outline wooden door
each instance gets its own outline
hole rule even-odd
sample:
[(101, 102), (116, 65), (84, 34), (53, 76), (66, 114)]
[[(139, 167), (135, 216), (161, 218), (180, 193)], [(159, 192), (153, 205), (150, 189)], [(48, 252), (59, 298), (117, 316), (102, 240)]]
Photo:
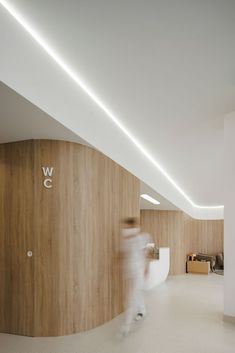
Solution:
[(33, 179), (33, 142), (23, 142), (0, 145), (0, 252), (0, 332), (33, 336), (33, 325), (34, 295), (33, 288), (34, 274), (33, 265), (34, 257), (27, 257), (27, 251), (33, 251), (34, 232), (33, 227), (34, 216), (33, 203), (34, 192)]

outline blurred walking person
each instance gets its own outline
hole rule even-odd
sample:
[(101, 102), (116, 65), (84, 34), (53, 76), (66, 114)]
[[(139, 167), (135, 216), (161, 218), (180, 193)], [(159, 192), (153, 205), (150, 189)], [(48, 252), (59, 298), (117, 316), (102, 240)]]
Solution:
[(121, 335), (125, 336), (129, 333), (133, 320), (140, 320), (145, 316), (146, 312), (145, 303), (143, 295), (144, 284), (148, 271), (148, 264), (146, 255), (146, 246), (150, 239), (150, 235), (141, 233), (138, 218), (128, 218), (124, 220), (122, 232), (122, 244), (121, 249), (123, 260), (123, 277), (127, 285), (127, 289), (126, 310), (124, 316), (124, 320), (121, 327)]

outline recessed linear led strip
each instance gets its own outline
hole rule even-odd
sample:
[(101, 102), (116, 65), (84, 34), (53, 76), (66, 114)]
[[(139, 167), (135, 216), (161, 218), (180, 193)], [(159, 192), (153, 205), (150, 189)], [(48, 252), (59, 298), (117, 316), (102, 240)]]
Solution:
[(85, 82), (81, 80), (73, 70), (63, 60), (53, 49), (34, 29), (14, 7), (4, 0), (0, 0), (1, 5), (13, 16), (16, 20), (34, 39), (47, 53), (61, 68), (78, 85), (106, 114), (123, 132), (150, 162), (156, 167), (175, 188), (193, 207), (198, 208), (212, 209), (223, 208), (223, 205), (215, 206), (201, 206), (194, 203), (189, 197), (177, 184), (158, 162), (154, 159), (144, 146), (132, 135), (118, 119), (105, 105), (98, 97), (88, 86)]
[(142, 198), (148, 201), (153, 204), (158, 205), (161, 203), (147, 194), (141, 194), (141, 198)]

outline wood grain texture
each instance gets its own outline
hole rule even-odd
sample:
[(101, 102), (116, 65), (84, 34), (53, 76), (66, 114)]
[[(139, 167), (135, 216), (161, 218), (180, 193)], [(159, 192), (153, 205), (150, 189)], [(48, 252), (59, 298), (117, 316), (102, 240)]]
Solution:
[(140, 215), (141, 227), (143, 231), (147, 231), (153, 238), (153, 242), (154, 241), (158, 247), (170, 247), (170, 274), (173, 275), (185, 272), (185, 261), (184, 230), (184, 216), (183, 212), (169, 211), (142, 210), (141, 210)]
[[(23, 204), (20, 197), (17, 202), (14, 195), (11, 208), (1, 207), (1, 227), (9, 227), (10, 220), (5, 221), (9, 211), (18, 215), (9, 232), (12, 243), (5, 244), (6, 237), (0, 236), (4, 249), (7, 245), (9, 251), (21, 256), (21, 247), (30, 247), (34, 254), (30, 261), (30, 280), (33, 284), (32, 295), (27, 295), (25, 299), (16, 300), (16, 291), (7, 290), (12, 295), (7, 298), (5, 294), (9, 279), (12, 274), (12, 258), (3, 261), (6, 271), (3, 288), (0, 289), (1, 307), (8, 303), (8, 308), (5, 312), (5, 318), (9, 308), (14, 308), (17, 321), (13, 315), (8, 319), (9, 324), (1, 319), (1, 331), (36, 336), (56, 336), (70, 334), (90, 329), (110, 320), (123, 310), (123, 298), (121, 274), (118, 256), (120, 241), (120, 219), (129, 216), (139, 217), (139, 180), (104, 155), (88, 147), (73, 143), (61, 141), (36, 140), (14, 144), (24, 158), (24, 162), (17, 156), (23, 180), (27, 169), (31, 179), (27, 184), (27, 192), (24, 187), (21, 192), (30, 194), (30, 199), (26, 198)], [(41, 166), (54, 166), (52, 189), (46, 189), (43, 185), (44, 178)], [(1, 201), (6, 204), (8, 198), (23, 188), (19, 178), (17, 182), (6, 194), (1, 187)], [(1, 146), (9, 155), (1, 159), (1, 174), (5, 173), (7, 163), (11, 165), (11, 144)], [(25, 228), (20, 244), (15, 245), (15, 237), (19, 236), (17, 224), (20, 216)], [(26, 263), (22, 263), (22, 275), (29, 276)], [(13, 173), (8, 172), (6, 180), (11, 184), (13, 177)], [(20, 309), (19, 303), (26, 300), (31, 309), (24, 304)], [(24, 322), (17, 318), (22, 315), (26, 318)], [(30, 151), (30, 157), (24, 150)], [(29, 238), (30, 243), (26, 245)]]
[(1, 179), (0, 188), (0, 276), (1, 283), (0, 290), (0, 331), (2, 332), (33, 336), (33, 319), (34, 297), (33, 293), (34, 275), (33, 260), (27, 256), (27, 250), (33, 250), (34, 242), (33, 199), (33, 142), (22, 142), (16, 143), (0, 145), (0, 175)]
[(158, 247), (170, 247), (170, 275), (184, 274), (186, 271), (186, 254), (193, 252), (201, 252), (209, 254), (214, 254), (223, 251), (223, 220), (196, 220), (180, 211), (167, 211), (145, 210), (141, 210), (140, 216), (141, 226), (142, 230), (151, 234)]
[(198, 252), (204, 253), (212, 255), (223, 251), (224, 247), (224, 224), (223, 220), (196, 220), (192, 218), (185, 214), (185, 236), (186, 252), (188, 253), (193, 252), (197, 253)]

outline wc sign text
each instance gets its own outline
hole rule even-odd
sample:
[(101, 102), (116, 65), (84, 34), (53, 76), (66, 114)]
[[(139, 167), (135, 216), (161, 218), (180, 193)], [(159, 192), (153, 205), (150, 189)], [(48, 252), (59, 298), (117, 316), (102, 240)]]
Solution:
[(52, 188), (52, 179), (54, 167), (42, 167), (42, 171), (44, 176), (43, 184), (45, 188), (49, 189)]

